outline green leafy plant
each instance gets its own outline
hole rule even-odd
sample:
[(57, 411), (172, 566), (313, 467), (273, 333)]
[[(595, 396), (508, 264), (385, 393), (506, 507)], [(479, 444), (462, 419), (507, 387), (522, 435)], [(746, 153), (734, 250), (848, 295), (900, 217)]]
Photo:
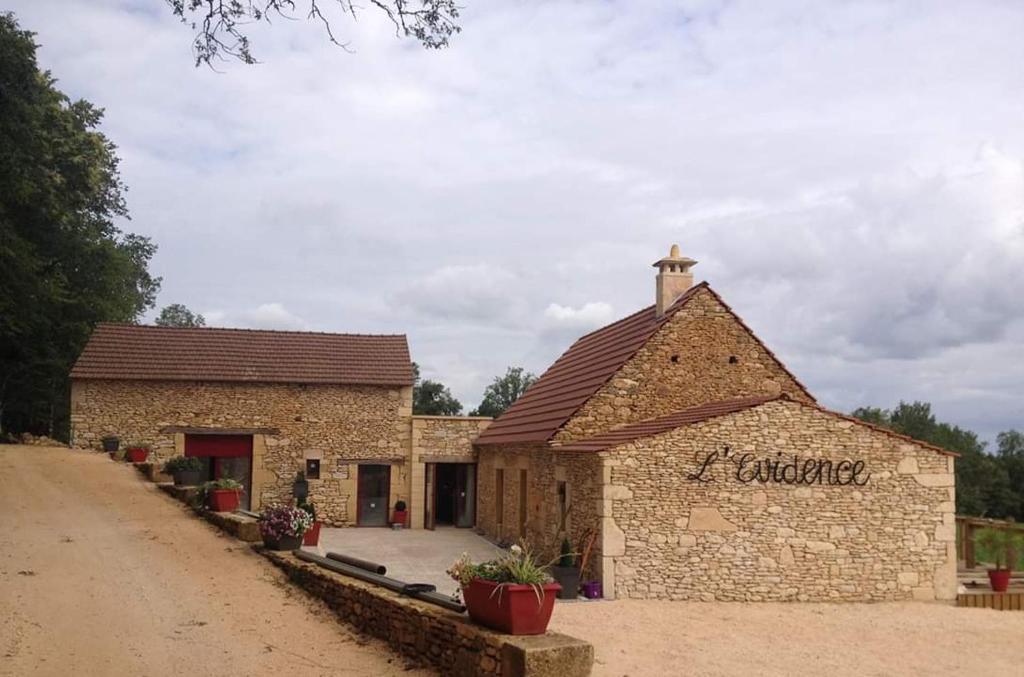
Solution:
[(164, 465), (163, 472), (169, 474), (173, 474), (184, 471), (198, 471), (204, 469), (204, 464), (201, 458), (195, 457), (176, 456), (168, 460)]
[(984, 548), (994, 560), (995, 570), (1003, 570), (1011, 568), (1011, 563), (1015, 561), (1018, 553), (1024, 548), (1024, 534), (1017, 530), (989, 528), (981, 531), (975, 538), (976, 544)]
[(543, 599), (544, 592), (542, 586), (552, 581), (547, 569), (550, 564), (539, 564), (527, 544), (511, 545), (508, 551), (497, 558), (479, 563), (474, 563), (468, 553), (463, 553), (447, 571), (448, 575), (459, 584), (460, 590), (466, 588), (475, 578), (498, 583), (495, 593), (500, 594), (505, 585), (531, 585), (539, 600)]
[(316, 521), (316, 508), (314, 503), (303, 500), (299, 500), (297, 503), (297, 507), (306, 512), (310, 516), (311, 520), (311, 524)]
[(560, 550), (560, 555), (558, 561), (558, 566), (567, 568), (576, 566), (576, 553), (573, 552), (571, 544), (567, 537), (562, 539)]

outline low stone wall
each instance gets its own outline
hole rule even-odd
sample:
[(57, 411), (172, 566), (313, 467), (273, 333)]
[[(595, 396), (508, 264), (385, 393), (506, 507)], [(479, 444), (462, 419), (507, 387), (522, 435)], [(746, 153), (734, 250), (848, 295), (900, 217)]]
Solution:
[(509, 677), (583, 677), (590, 674), (593, 661), (593, 646), (581, 640), (555, 633), (538, 636), (512, 636), (494, 632), (471, 623), (467, 617), (322, 568), (300, 560), (290, 553), (256, 549), (286, 573), (292, 581), (323, 601), (343, 620), (361, 631), (386, 641), (395, 650), (419, 664), (431, 665), (445, 675), (470, 676), (479, 675)]
[(195, 512), (212, 524), (240, 540), (247, 542), (262, 542), (262, 537), (259, 530), (258, 519), (235, 513), (220, 513), (193, 506), (199, 490), (197, 487), (181, 487), (168, 483), (162, 483), (157, 485), (166, 493), (178, 500), (192, 507)]

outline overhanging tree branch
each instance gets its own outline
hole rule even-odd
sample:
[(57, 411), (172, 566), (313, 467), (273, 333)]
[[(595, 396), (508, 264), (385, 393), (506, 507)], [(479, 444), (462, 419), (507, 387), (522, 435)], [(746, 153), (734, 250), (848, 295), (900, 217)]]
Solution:
[[(349, 51), (348, 44), (337, 39), (330, 21), (323, 12), (324, 0), (166, 0), (174, 14), (196, 31), (193, 47), (197, 66), (204, 64), (209, 66), (214, 59), (223, 60), (234, 58), (248, 64), (256, 63), (246, 31), (247, 26), (262, 21), (271, 22), (271, 16), (276, 15), (288, 19), (295, 19), (294, 13), (304, 6), (307, 20), (315, 20), (321, 23), (331, 43)], [(454, 0), (370, 0), (371, 5), (384, 13), (395, 26), (396, 36), (416, 38), (427, 49), (439, 49), (448, 46), (450, 38), (462, 30), (457, 23), (460, 9)], [(352, 0), (327, 0), (331, 4), (336, 5), (342, 13), (357, 21), (360, 9)]]

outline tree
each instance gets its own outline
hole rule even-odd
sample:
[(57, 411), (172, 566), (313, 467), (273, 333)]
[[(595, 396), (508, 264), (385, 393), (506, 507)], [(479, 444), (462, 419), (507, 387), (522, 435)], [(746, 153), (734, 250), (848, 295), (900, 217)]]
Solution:
[(57, 89), (52, 74), (38, 69), (33, 33), (21, 30), (13, 14), (0, 13), (0, 431), (43, 433), (66, 438), (68, 422), (68, 373), (96, 323), (103, 321), (133, 322), (152, 305), (161, 282), (146, 269), (156, 247), (146, 238), (120, 231), (114, 224), (115, 217), (127, 217), (115, 146), (97, 130), (103, 112), (84, 100), (73, 101)]
[(534, 374), (527, 372), (521, 367), (508, 367), (504, 376), (496, 376), (492, 383), (486, 387), (480, 405), (469, 414), (472, 416), (482, 416), (497, 417), (512, 405), (538, 379)]
[(928, 403), (919, 402), (907, 403), (901, 401), (893, 411), (870, 407), (859, 408), (851, 414), (865, 421), (960, 454), (956, 462), (956, 508), (958, 514), (999, 518), (1012, 517), (1021, 521), (1024, 517), (1024, 437), (1014, 430), (999, 434), (999, 454), (995, 456), (986, 452), (986, 445), (974, 432), (936, 420)]
[(420, 379), (420, 369), (418, 364), (413, 362), (414, 379), (413, 402), (413, 415), (455, 416), (462, 414), (462, 405), (451, 393), (449, 389), (440, 382)]
[[(323, 8), (330, 6), (356, 21), (358, 11), (362, 9), (351, 0), (229, 0), (166, 0), (171, 7), (173, 14), (197, 32), (193, 45), (197, 65), (210, 64), (213, 59), (235, 58), (247, 64), (256, 63), (246, 31), (247, 26), (263, 21), (271, 23), (274, 18), (294, 19), (292, 13), (301, 7), (308, 20), (315, 20), (322, 24), (328, 40), (339, 47), (347, 48), (347, 44), (337, 41), (330, 22), (323, 12)], [(386, 15), (394, 25), (397, 35), (416, 39), (427, 49), (438, 49), (448, 46), (450, 37), (462, 30), (456, 23), (460, 9), (455, 0), (368, 0), (371, 5)]]
[(201, 327), (205, 326), (205, 319), (202, 314), (194, 313), (182, 304), (175, 303), (167, 306), (163, 308), (155, 322), (156, 326), (173, 327)]

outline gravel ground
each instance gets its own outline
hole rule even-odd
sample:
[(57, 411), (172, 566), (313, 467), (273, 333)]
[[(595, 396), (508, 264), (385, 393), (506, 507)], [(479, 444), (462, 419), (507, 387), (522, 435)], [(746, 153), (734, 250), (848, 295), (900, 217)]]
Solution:
[(113, 463), (106, 455), (64, 449), (0, 445), (0, 675), (195, 675), (384, 675), (425, 673), (405, 670), (403, 660), (377, 641), (361, 638), (336, 621), (331, 611), (288, 585), (283, 575), (246, 546), (197, 519), (126, 465)]
[(596, 650), (595, 675), (700, 675), (851, 677), (905, 675), (912, 676), (1024, 675), (1024, 613), (960, 608), (932, 603), (840, 604), (704, 603), (630, 601), (559, 604), (552, 622), (552, 628), (593, 642)]

